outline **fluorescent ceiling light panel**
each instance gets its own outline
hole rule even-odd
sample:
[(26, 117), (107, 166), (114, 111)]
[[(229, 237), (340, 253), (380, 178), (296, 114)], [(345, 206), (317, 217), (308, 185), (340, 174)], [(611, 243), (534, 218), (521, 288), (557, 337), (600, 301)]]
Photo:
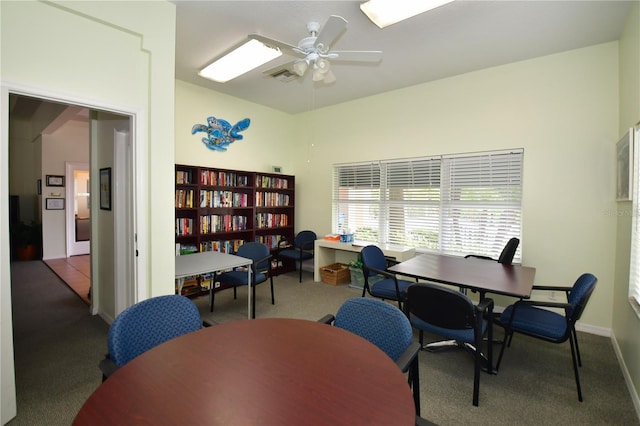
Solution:
[(211, 80), (222, 83), (226, 82), (262, 65), (282, 55), (279, 49), (267, 46), (255, 39), (250, 39), (231, 51), (230, 51), (200, 71), (198, 75)]
[(454, 0), (370, 0), (361, 4), (360, 8), (369, 18), (373, 22), (381, 28), (383, 28), (448, 3)]

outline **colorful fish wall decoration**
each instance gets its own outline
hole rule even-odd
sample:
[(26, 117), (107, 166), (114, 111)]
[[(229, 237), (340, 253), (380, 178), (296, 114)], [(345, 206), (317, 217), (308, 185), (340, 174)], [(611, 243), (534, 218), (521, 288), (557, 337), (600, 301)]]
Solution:
[(195, 124), (192, 128), (191, 133), (194, 134), (198, 132), (202, 132), (206, 133), (206, 137), (202, 137), (202, 141), (209, 149), (217, 151), (226, 151), (228, 146), (236, 140), (242, 140), (243, 136), (239, 132), (246, 130), (250, 124), (250, 119), (246, 118), (237, 122), (233, 127), (228, 121), (211, 116), (207, 118), (207, 124)]

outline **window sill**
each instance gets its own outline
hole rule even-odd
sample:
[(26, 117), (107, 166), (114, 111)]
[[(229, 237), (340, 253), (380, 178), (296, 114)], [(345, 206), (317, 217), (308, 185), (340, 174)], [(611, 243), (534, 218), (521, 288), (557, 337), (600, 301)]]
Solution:
[(632, 298), (628, 298), (629, 302), (632, 308), (636, 314), (636, 315), (640, 320), (640, 306), (636, 301), (636, 300)]

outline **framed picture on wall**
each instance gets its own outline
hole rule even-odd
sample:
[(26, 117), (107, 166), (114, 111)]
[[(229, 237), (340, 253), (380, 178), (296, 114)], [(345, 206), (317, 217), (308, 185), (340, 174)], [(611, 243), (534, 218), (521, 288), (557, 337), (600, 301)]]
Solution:
[(632, 195), (633, 173), (633, 130), (631, 127), (620, 140), (616, 143), (617, 155), (617, 160), (616, 199), (618, 201), (626, 201), (631, 200)]
[(64, 198), (46, 198), (46, 202), (45, 206), (46, 210), (64, 210), (65, 200)]
[(101, 168), (99, 177), (100, 193), (100, 210), (112, 210), (112, 200), (111, 193), (112, 195), (111, 176), (111, 168)]
[(56, 175), (46, 175), (46, 186), (55, 187), (63, 187), (64, 185), (64, 176)]

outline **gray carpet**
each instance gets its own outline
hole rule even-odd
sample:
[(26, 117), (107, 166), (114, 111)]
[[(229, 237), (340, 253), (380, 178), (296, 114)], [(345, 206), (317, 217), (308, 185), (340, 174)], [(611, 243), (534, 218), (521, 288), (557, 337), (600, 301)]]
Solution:
[[(553, 345), (518, 335), (506, 352), (499, 375), (481, 374), (480, 407), (472, 407), (472, 358), (468, 353), (458, 350), (420, 354), (420, 373), (423, 416), (440, 425), (475, 424), (557, 424), (640, 425), (609, 339), (579, 332), (583, 365), (581, 372), (584, 402), (578, 403), (568, 345)], [(100, 383), (101, 377), (97, 364), (106, 351), (106, 336), (109, 328), (100, 318), (91, 316), (85, 304), (40, 261), (12, 263), (13, 316), (14, 320), (18, 416), (9, 425), (69, 425), (83, 402)], [(360, 296), (359, 292), (344, 285), (336, 286), (313, 282), (311, 274), (306, 272), (300, 285), (296, 272), (275, 278), (275, 306), (270, 304), (269, 286), (265, 283), (257, 287), (257, 317), (290, 317), (315, 320), (327, 313), (334, 313), (345, 299)], [(207, 296), (194, 299), (202, 315), (218, 323), (246, 319), (247, 311), (246, 289), (238, 289), (238, 298), (234, 301), (232, 289), (217, 293), (214, 313), (209, 313)]]

